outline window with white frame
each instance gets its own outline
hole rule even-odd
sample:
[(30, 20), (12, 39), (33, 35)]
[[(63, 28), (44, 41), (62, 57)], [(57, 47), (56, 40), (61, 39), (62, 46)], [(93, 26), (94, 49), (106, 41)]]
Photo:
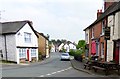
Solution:
[(104, 27), (105, 29), (105, 21), (103, 19), (102, 24), (102, 30), (101, 35), (104, 35), (105, 31)]
[(87, 32), (85, 37), (86, 39), (87, 44), (88, 42), (88, 33)]
[(101, 58), (104, 58), (104, 43), (101, 43)]
[(92, 38), (94, 38), (94, 28), (92, 28)]
[(33, 48), (31, 50), (31, 57), (36, 57), (36, 50), (37, 49)]
[(19, 51), (19, 58), (26, 58), (26, 49), (24, 48), (20, 48)]
[(26, 43), (31, 43), (31, 33), (24, 32), (24, 39)]

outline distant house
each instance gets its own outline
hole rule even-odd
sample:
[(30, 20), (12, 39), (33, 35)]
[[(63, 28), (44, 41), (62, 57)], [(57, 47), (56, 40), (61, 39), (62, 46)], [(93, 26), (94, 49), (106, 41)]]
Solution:
[(2, 35), (0, 35), (0, 41), (2, 41), (2, 50), (3, 60), (13, 61), (17, 63), (18, 65), (20, 62), (31, 61), (37, 61), (38, 59), (38, 46), (37, 37), (38, 37), (35, 31), (34, 30), (33, 25), (32, 27), (32, 22), (30, 21), (15, 21), (13, 22), (3, 22), (2, 25)]
[(69, 44), (65, 43), (67, 44), (64, 44), (63, 48), (67, 51), (65, 52), (69, 52), (70, 50)]
[(42, 56), (42, 57), (47, 58), (49, 57), (49, 39), (42, 33), (37, 32), (38, 38), (38, 50), (39, 54), (43, 55)]
[(69, 43), (69, 48), (75, 50), (76, 50), (76, 45), (73, 43)]
[(51, 52), (55, 52), (55, 46), (52, 42), (51, 47), (50, 53)]
[(63, 48), (66, 52), (70, 52), (70, 49), (76, 50), (76, 45), (74, 43), (70, 42), (65, 42), (67, 43), (61, 43), (59, 47), (59, 51), (63, 50)]
[(61, 43), (58, 48), (59, 48), (59, 52), (60, 51), (63, 49), (64, 43)]

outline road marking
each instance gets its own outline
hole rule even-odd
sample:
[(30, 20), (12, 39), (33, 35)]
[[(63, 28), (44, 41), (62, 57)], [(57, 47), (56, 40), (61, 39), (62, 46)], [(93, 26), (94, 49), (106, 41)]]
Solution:
[(42, 76), (38, 76), (40, 77), (44, 77), (44, 75), (40, 75)]
[(49, 76), (49, 75), (53, 75), (51, 74), (45, 74)]
[(39, 77), (43, 77), (53, 75), (57, 73), (63, 72), (68, 70), (72, 68), (73, 67), (68, 67), (67, 69), (63, 69), (55, 72), (49, 73), (45, 75), (37, 76)]
[(61, 70), (61, 72), (65, 71), (66, 70)]
[(58, 73), (62, 71), (57, 71)]
[(56, 74), (58, 72), (52, 72), (54, 73), (50, 73), (52, 74)]

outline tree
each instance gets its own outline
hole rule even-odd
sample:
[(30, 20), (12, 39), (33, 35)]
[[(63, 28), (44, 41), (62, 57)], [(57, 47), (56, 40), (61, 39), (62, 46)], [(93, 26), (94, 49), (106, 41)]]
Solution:
[(62, 43), (58, 38), (56, 42), (57, 42), (57, 45), (60, 45)]
[(86, 45), (85, 40), (79, 40), (77, 47), (77, 49), (81, 49), (85, 48)]
[(54, 44), (56, 44), (56, 40), (54, 39), (53, 39), (50, 41)]
[(85, 46), (86, 46), (85, 40), (79, 40), (77, 47), (77, 49), (80, 49), (84, 54), (85, 50)]
[(63, 43), (67, 42), (67, 40), (63, 39), (60, 41)]

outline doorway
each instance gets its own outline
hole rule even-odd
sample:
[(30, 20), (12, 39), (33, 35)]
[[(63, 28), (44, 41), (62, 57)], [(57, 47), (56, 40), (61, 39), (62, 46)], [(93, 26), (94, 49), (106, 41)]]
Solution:
[(29, 56), (30, 58), (29, 54), (30, 56), (29, 51), (29, 49), (27, 49), (27, 59), (29, 62)]
[(114, 50), (115, 48), (114, 53), (114, 61), (117, 63), (119, 63), (119, 59), (120, 47), (119, 42), (115, 42)]

